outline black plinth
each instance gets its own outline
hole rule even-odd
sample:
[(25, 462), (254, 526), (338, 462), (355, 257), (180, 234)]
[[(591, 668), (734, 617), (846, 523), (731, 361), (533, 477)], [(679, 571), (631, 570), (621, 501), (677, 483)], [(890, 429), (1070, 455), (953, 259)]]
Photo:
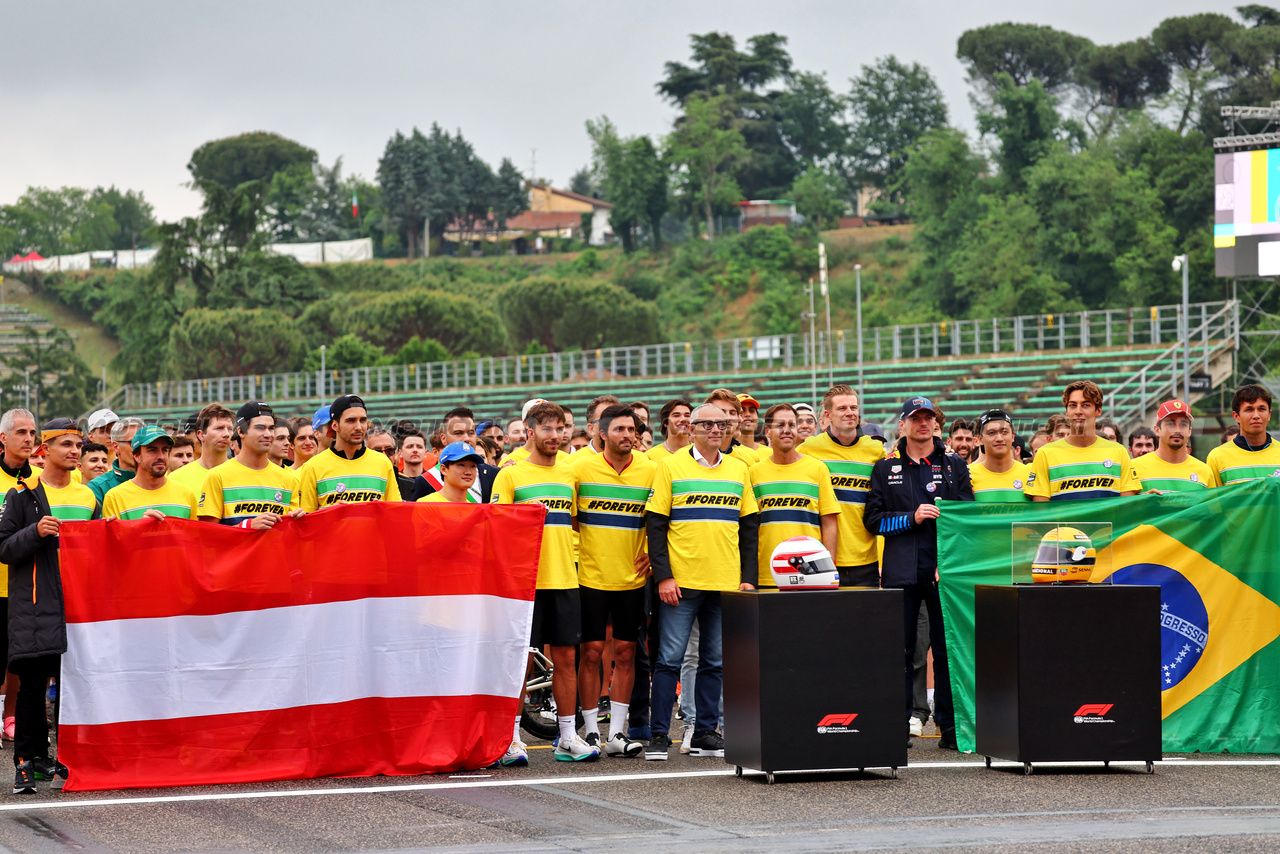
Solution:
[(976, 678), (975, 728), (977, 754), (1021, 762), (1028, 774), (1034, 762), (1110, 761), (1133, 760), (1153, 762), (1161, 757), (1161, 694), (1160, 587), (1090, 584), (1025, 584), (1008, 586), (978, 585), (975, 592)]
[(730, 765), (767, 772), (771, 783), (775, 771), (826, 770), (878, 767), (898, 768), (907, 765), (907, 719), (904, 676), (902, 591), (848, 588), (834, 591), (773, 591), (724, 593), (723, 600), (725, 759)]

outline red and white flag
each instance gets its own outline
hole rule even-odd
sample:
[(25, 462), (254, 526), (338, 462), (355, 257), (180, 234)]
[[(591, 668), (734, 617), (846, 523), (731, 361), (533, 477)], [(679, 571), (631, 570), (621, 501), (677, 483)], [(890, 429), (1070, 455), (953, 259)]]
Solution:
[(70, 768), (67, 790), (206, 784), (380, 774), (418, 774), (487, 766), (506, 750), (522, 692), (544, 510), (529, 506), (380, 503), (338, 506), (261, 532), (175, 519), (70, 523), (61, 532), (61, 566), (67, 607), (68, 653), (63, 657), (59, 759)]

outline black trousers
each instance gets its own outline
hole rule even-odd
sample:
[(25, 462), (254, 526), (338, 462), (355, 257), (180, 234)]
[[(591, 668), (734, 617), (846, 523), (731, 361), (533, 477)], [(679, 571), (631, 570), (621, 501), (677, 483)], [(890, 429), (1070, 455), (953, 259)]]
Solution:
[(650, 697), (652, 672), (658, 644), (659, 620), (659, 610), (656, 606), (657, 593), (655, 583), (651, 577), (646, 587), (646, 619), (641, 625), (637, 641), (635, 660), (635, 674), (629, 708), (628, 727), (641, 727), (648, 726), (650, 722)]
[(944, 630), (938, 585), (933, 579), (926, 582), (903, 586), (904, 599), (905, 695), (905, 718), (912, 717), (915, 708), (913, 692), (913, 660), (916, 652), (918, 631), (918, 617), (922, 602), (928, 614), (930, 643), (933, 651), (934, 679), (934, 719), (941, 734), (954, 734), (954, 714)]
[(878, 563), (874, 563), (837, 567), (841, 587), (859, 587), (880, 588), (880, 576)]
[[(10, 661), (9, 670), (21, 679), (17, 695), (14, 746), (14, 763), (34, 758), (49, 758), (49, 733), (46, 715), (46, 695), (48, 679), (60, 677), (60, 655), (48, 655)], [(54, 719), (56, 724), (61, 696), (59, 687)]]

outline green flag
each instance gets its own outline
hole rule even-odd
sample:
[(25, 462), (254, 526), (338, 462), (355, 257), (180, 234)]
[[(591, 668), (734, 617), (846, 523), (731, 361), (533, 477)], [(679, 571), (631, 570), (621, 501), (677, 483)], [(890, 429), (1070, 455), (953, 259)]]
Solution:
[[(1280, 702), (1280, 520), (1280, 478), (1267, 478), (1220, 489), (1100, 500), (1010, 504), (941, 502), (938, 535), (941, 593), (959, 748), (974, 750), (974, 587), (978, 584), (1006, 584), (1030, 579), (1030, 563), (1040, 533), (1064, 525), (1087, 531), (1097, 558), (1091, 581), (1130, 584), (1156, 584), (1161, 587), (1162, 709), (1164, 750), (1172, 752), (1280, 752), (1280, 727), (1275, 726)], [(1062, 655), (1106, 653), (1108, 638), (1061, 638)]]

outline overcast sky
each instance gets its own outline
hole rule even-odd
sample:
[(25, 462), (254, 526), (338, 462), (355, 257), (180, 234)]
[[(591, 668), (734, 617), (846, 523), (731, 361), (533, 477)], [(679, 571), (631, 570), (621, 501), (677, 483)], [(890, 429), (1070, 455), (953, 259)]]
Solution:
[(199, 207), (185, 168), (191, 152), (205, 141), (254, 130), (274, 131), (313, 147), (326, 164), (341, 156), (346, 170), (372, 179), (389, 135), (436, 122), (461, 132), (493, 166), (509, 155), (526, 174), (535, 147), (538, 174), (562, 185), (590, 156), (584, 120), (607, 114), (625, 135), (668, 133), (675, 112), (654, 93), (665, 61), (689, 61), (689, 34), (728, 30), (741, 41), (770, 30), (787, 36), (796, 69), (826, 72), (835, 90), (844, 91), (861, 66), (889, 53), (927, 65), (942, 87), (954, 124), (974, 128), (964, 73), (954, 54), (957, 37), (968, 28), (1010, 20), (1055, 26), (1109, 44), (1148, 34), (1164, 17), (1229, 8), (1204, 0), (1076, 0), (1072, 2), (867, 2), (863, 0), (682, 0), (678, 2), (436, 2), (240, 2), (104, 2), (100, 0), (0, 0), (0, 87), (6, 114), (0, 129), (0, 203), (12, 203), (29, 185), (115, 186), (143, 190), (162, 220), (192, 214)]

